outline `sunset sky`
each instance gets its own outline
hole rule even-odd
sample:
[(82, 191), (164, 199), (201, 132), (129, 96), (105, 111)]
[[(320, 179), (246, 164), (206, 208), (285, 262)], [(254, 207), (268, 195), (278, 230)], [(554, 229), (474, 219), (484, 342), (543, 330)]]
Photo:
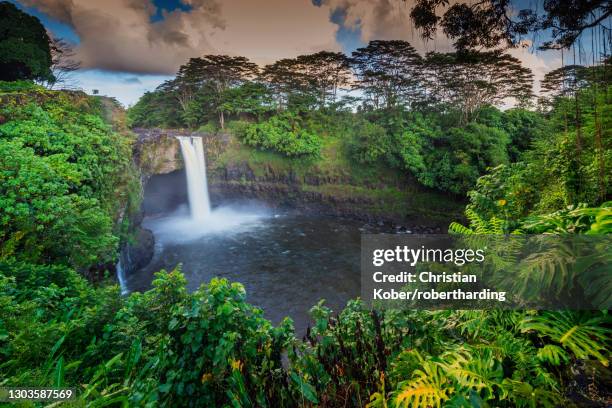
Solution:
[[(25, 11), (38, 17), (53, 34), (75, 43), (83, 69), (75, 75), (78, 85), (87, 92), (97, 89), (103, 94), (116, 97), (125, 105), (133, 104), (146, 90), (151, 90), (175, 73), (178, 67), (192, 57), (208, 54), (243, 55), (260, 64), (270, 63), (280, 58), (291, 57), (324, 49), (349, 52), (373, 39), (402, 39), (410, 42), (421, 52), (433, 50), (444, 51), (452, 50), (448, 40), (440, 33), (435, 40), (424, 42), (411, 24), (409, 14), (413, 6), (412, 1), (390, 0), (36, 0), (11, 1)], [(561, 57), (559, 52), (537, 52), (528, 47), (509, 51), (532, 69), (537, 81), (546, 72), (561, 65)], [(517, 3), (518, 8), (527, 7), (536, 2), (523, 0)]]

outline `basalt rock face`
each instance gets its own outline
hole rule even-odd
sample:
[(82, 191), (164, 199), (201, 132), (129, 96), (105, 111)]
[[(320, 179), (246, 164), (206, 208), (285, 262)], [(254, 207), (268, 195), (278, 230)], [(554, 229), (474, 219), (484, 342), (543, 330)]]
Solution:
[(182, 157), (177, 136), (195, 136), (203, 138), (207, 164), (209, 190), (213, 204), (232, 199), (256, 199), (275, 207), (290, 207), (321, 214), (355, 218), (370, 222), (390, 222), (394, 224), (417, 226), (424, 224), (438, 226), (448, 225), (448, 219), (459, 216), (458, 206), (451, 198), (423, 189), (414, 182), (401, 178), (393, 182), (373, 180), (366, 185), (353, 179), (350, 173), (336, 171), (331, 174), (322, 170), (316, 164), (307, 167), (279, 157), (263, 157), (226, 134), (211, 134), (186, 130), (134, 129), (138, 137), (135, 147), (134, 157), (143, 175), (143, 183), (145, 187), (145, 200), (143, 208), (147, 215), (168, 211), (187, 201)]
[(178, 136), (177, 131), (164, 131), (160, 129), (135, 129), (134, 131), (138, 136), (134, 149), (133, 157), (143, 176), (148, 177), (152, 175), (167, 174), (183, 167), (179, 144), (176, 138)]
[(209, 168), (214, 167), (216, 158), (229, 146), (231, 138), (226, 134), (213, 134), (195, 131), (176, 129), (142, 129), (138, 128), (132, 130), (137, 136), (137, 140), (134, 146), (134, 158), (143, 175), (147, 176), (167, 174), (184, 168), (180, 145), (176, 137), (183, 136), (191, 136), (203, 138)]
[(144, 267), (150, 262), (154, 254), (155, 240), (154, 234), (151, 230), (140, 227), (138, 227), (134, 233), (134, 242), (126, 245), (124, 249), (124, 266), (127, 273), (137, 270)]

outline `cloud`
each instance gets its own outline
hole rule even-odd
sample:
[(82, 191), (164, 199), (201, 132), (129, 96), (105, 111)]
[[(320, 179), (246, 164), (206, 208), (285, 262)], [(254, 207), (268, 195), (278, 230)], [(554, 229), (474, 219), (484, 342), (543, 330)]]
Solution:
[(427, 41), (422, 39), (419, 31), (415, 28), (410, 18), (410, 13), (414, 5), (414, 0), (399, 1), (395, 0), (320, 0), (321, 6), (327, 7), (336, 13), (340, 12), (343, 17), (343, 26), (361, 33), (361, 42), (366, 43), (372, 40), (392, 40), (401, 39), (409, 42), (419, 51), (423, 53), (430, 51), (448, 52), (452, 50), (451, 41), (438, 29), (434, 39)]
[(189, 6), (189, 10), (178, 9), (162, 12), (162, 19), (151, 19), (158, 11), (151, 1), (125, 0), (21, 0), (25, 6), (34, 7), (51, 17), (68, 25), (78, 34), (80, 41), (77, 51), (84, 68), (89, 68), (123, 72), (159, 74), (172, 74), (189, 58), (211, 53), (216, 54), (244, 55), (259, 63), (268, 63), (279, 58), (290, 57), (323, 49), (340, 49), (334, 37), (339, 26), (329, 20), (330, 9), (326, 6), (316, 7), (308, 0), (183, 0), (183, 4)]
[[(317, 4), (328, 7), (334, 13), (343, 17), (342, 26), (361, 33), (361, 42), (366, 43), (372, 40), (383, 40), (400, 39), (410, 42), (417, 50), (423, 54), (429, 51), (452, 52), (453, 48), (451, 40), (446, 37), (440, 28), (432, 40), (423, 40), (419, 31), (414, 26), (410, 18), (410, 14), (415, 4), (414, 0), (399, 1), (395, 0), (317, 0)], [(539, 93), (540, 83), (546, 72), (561, 66), (561, 59), (558, 52), (551, 51), (536, 53), (531, 43), (524, 40), (523, 47), (509, 49), (507, 52), (521, 60), (522, 64), (532, 70), (534, 74), (534, 91)], [(451, 0), (449, 4), (455, 3)]]
[(74, 78), (74, 85), (91, 94), (95, 89), (102, 95), (112, 96), (116, 98), (127, 107), (137, 102), (144, 92), (153, 90), (160, 84), (172, 77), (163, 75), (140, 75), (136, 77), (132, 74), (120, 73), (97, 70), (83, 70), (75, 73)]
[(561, 57), (559, 51), (554, 51), (536, 52), (533, 48), (531, 41), (524, 40), (521, 47), (509, 49), (507, 52), (511, 55), (519, 59), (525, 67), (530, 68), (534, 76), (534, 92), (537, 94), (540, 90), (540, 82), (546, 73), (554, 69), (561, 67)]

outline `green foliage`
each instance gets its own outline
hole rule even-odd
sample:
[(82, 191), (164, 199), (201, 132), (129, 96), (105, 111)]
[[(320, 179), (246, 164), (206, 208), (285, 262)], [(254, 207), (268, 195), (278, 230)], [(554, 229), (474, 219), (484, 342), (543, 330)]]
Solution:
[[(496, 127), (474, 122), (461, 127), (446, 123), (449, 119), (446, 115), (431, 113), (425, 115), (417, 113), (406, 114), (400, 111), (369, 114), (371, 121), (359, 120), (354, 126), (347, 142), (349, 155), (354, 159), (366, 165), (384, 161), (388, 166), (411, 173), (422, 185), (458, 194), (464, 194), (488, 168), (509, 162), (507, 147), (511, 141), (508, 133)], [(495, 109), (491, 108), (499, 116), (504, 115)]]
[[(610, 354), (610, 320), (607, 312), (371, 310), (355, 299), (336, 315), (321, 302), (310, 311), (314, 322), (302, 342), (296, 339), (289, 318), (275, 327), (263, 317), (262, 311), (247, 303), (243, 286), (216, 278), (190, 294), (180, 270), (157, 273), (150, 290), (122, 298), (117, 287), (103, 283), (95, 287), (74, 270), (113, 260), (118, 240), (117, 216), (127, 201), (131, 183), (130, 140), (110, 130), (100, 117), (100, 107), (93, 99), (46, 92), (25, 82), (0, 83), (0, 251), (0, 385), (68, 386), (80, 389), (78, 405), (105, 406), (365, 406), (373, 407), (564, 406), (568, 374), (579, 359), (607, 368)], [(483, 103), (501, 98), (489, 84), (466, 77), (455, 85), (458, 96), (425, 108), (412, 100), (419, 92), (414, 83), (419, 58), (408, 43), (378, 42), (359, 50), (362, 68), (370, 61), (366, 54), (394, 56), (379, 65), (401, 69), (400, 76), (361, 71), (359, 79), (370, 100), (357, 110), (330, 103), (342, 81), (326, 69), (336, 67), (338, 74), (346, 75), (346, 59), (340, 54), (322, 53), (279, 62), (266, 69), (265, 82), (251, 80), (257, 68), (241, 57), (207, 56), (184, 64), (178, 77), (145, 96), (127, 113), (132, 126), (202, 126), (231, 117), (227, 127), (245, 143), (262, 150), (253, 159), (285, 167), (289, 156), (305, 167), (317, 163), (324, 173), (330, 163), (318, 163), (322, 151), (340, 161), (354, 162), (355, 174), (387, 167), (394, 175), (405, 174), (430, 187), (460, 195), (471, 189), (466, 215), (470, 226), (452, 223), (449, 230), (478, 240), (478, 234), (536, 233), (541, 234), (602, 234), (611, 232), (612, 206), (604, 201), (609, 188), (609, 104), (604, 92), (583, 93), (573, 100), (560, 98), (547, 116), (517, 108), (504, 112)], [(572, 262), (590, 273), (587, 281), (564, 274), (565, 282), (588, 289), (605, 287), (609, 253), (596, 246), (599, 257), (584, 260), (565, 247), (557, 247), (516, 266), (526, 274), (517, 285), (546, 284), (556, 294), (556, 281), (547, 278)], [(429, 55), (446, 69), (465, 72), (466, 67), (445, 64), (457, 55)], [(610, 302), (609, 292), (593, 296), (594, 305)], [(512, 265), (512, 254), (497, 261)], [(577, 100), (580, 114), (568, 109)]]
[(299, 119), (293, 115), (289, 114), (280, 115), (274, 116), (265, 122), (257, 124), (253, 124), (244, 129), (244, 133), (240, 135), (245, 144), (258, 147), (262, 149), (276, 151), (288, 156), (318, 156), (321, 148), (321, 139), (317, 136), (308, 132), (300, 126)]
[(281, 402), (289, 397), (282, 392), (283, 370), (281, 360), (282, 351), (287, 345), (292, 333), (292, 324), (288, 320), (282, 323), (278, 329), (274, 329), (269, 322), (262, 317), (262, 311), (246, 303), (244, 288), (239, 284), (230, 284), (224, 280), (213, 279), (207, 286), (201, 288), (190, 296), (184, 308), (174, 303), (175, 310), (168, 323), (168, 340), (162, 348), (159, 369), (161, 376), (155, 399), (166, 405), (180, 405), (219, 406), (227, 403), (266, 406), (272, 401)]
[(531, 216), (525, 219), (522, 225), (523, 229), (531, 233), (552, 233), (561, 234), (574, 233), (597, 234), (607, 234), (612, 233), (612, 202), (605, 202), (600, 207), (590, 208), (584, 204), (580, 204), (576, 206), (568, 206), (567, 208), (548, 214)]
[[(456, 193), (464, 193), (472, 187), (480, 175), (484, 173), (487, 168), (507, 163), (508, 159), (506, 148), (510, 141), (506, 133), (498, 129), (475, 123), (471, 123), (463, 128), (453, 128), (436, 140), (427, 155), (425, 161), (427, 165), (425, 170), (417, 176), (425, 185)], [(442, 144), (444, 148), (438, 148), (436, 144)]]
[(50, 41), (45, 28), (38, 18), (23, 12), (11, 3), (3, 1), (0, 5), (0, 81), (39, 80), (53, 81), (54, 78), (50, 68), (52, 63)]
[(149, 128), (154, 127), (180, 127), (184, 126), (181, 116), (172, 96), (158, 90), (151, 92), (147, 92), (139, 99), (137, 103), (130, 107), (127, 111), (128, 124), (132, 127), (136, 128), (141, 127)]
[(241, 401), (250, 405), (274, 406), (271, 401), (282, 402), (290, 398), (290, 391), (283, 388), (286, 375), (281, 362), (282, 352), (293, 338), (292, 323), (287, 320), (275, 329), (263, 316), (261, 311), (246, 303), (244, 290), (241, 285), (217, 279), (192, 294), (186, 294), (184, 277), (177, 271), (157, 274), (150, 291), (121, 298), (117, 287), (109, 286), (97, 290), (71, 269), (0, 262), (0, 348), (2, 385), (30, 384), (34, 386), (69, 386), (79, 388), (79, 400), (97, 405), (123, 402), (138, 405), (186, 406), (195, 405), (217, 406)]
[(238, 116), (243, 115), (248, 115), (257, 119), (262, 118), (264, 114), (270, 111), (272, 106), (272, 99), (270, 94), (265, 86), (258, 83), (248, 82), (238, 87), (229, 89), (224, 92), (222, 96), (223, 102), (221, 106), (222, 111)]
[(385, 128), (380, 125), (365, 120), (361, 120), (355, 125), (354, 134), (355, 136), (347, 142), (347, 146), (350, 156), (356, 159), (359, 163), (368, 164), (372, 164), (385, 159), (390, 156), (394, 148), (388, 135)]
[(33, 82), (28, 80), (19, 80), (10, 82), (4, 81), (0, 81), (0, 93), (11, 93), (23, 91), (34, 90), (44, 90), (41, 86), (37, 85)]
[[(609, 358), (610, 336), (612, 332), (609, 327), (612, 320), (606, 312), (598, 313), (587, 312), (583, 313), (566, 311), (562, 312), (543, 312), (534, 316), (527, 316), (521, 324), (521, 331), (535, 331), (539, 336), (548, 338), (572, 353), (577, 358), (586, 358), (593, 357), (597, 359), (605, 366), (609, 366)], [(550, 351), (544, 351), (544, 356), (551, 356)], [(560, 354), (557, 349), (556, 354)], [(556, 362), (558, 357), (554, 357)]]
[(60, 93), (46, 93), (42, 105), (27, 101), (34, 100), (40, 91), (35, 90), (32, 95), (18, 95), (26, 102), (3, 104), (0, 114), (7, 119), (0, 127), (0, 257), (5, 259), (14, 257), (32, 262), (55, 261), (79, 267), (85, 267), (113, 260), (118, 243), (113, 224), (122, 205), (128, 200), (127, 187), (132, 176), (130, 142), (125, 136), (113, 132), (99, 115), (97, 105), (83, 96), (79, 104)]
[[(575, 100), (559, 99), (551, 112), (548, 126), (552, 133), (544, 133), (536, 122), (530, 149), (523, 151), (519, 162), (495, 167), (477, 181), (474, 189), (468, 193), (470, 201), (468, 207), (470, 220), (503, 220), (503, 231), (509, 232), (520, 229), (530, 233), (552, 232), (557, 233), (586, 233), (593, 225), (591, 233), (609, 233), (609, 203), (605, 203), (606, 193), (611, 189), (610, 168), (610, 125), (608, 118), (601, 114), (610, 110), (609, 100), (605, 98), (605, 91), (587, 87)], [(532, 123), (533, 119), (529, 113), (511, 113), (507, 114), (510, 122), (517, 123), (516, 114), (521, 118), (518, 123)], [(576, 116), (576, 108), (581, 111), (580, 121), (568, 126), (570, 114)], [(518, 134), (526, 133), (523, 129)]]
[(361, 301), (352, 301), (336, 316), (321, 302), (310, 311), (315, 322), (302, 343), (294, 338), (291, 321), (285, 320), (276, 328), (263, 318), (262, 311), (246, 303), (243, 286), (216, 279), (192, 293), (187, 293), (181, 271), (157, 273), (151, 290), (121, 298), (117, 287), (94, 288), (70, 268), (0, 262), (0, 371), (5, 386), (27, 383), (38, 386), (60, 384), (80, 388), (79, 398), (82, 403), (101, 404), (122, 402), (142, 406), (299, 406), (324, 403), (328, 406), (358, 406), (370, 401), (368, 407), (457, 406), (475, 405), (506, 406), (549, 406), (566, 405), (554, 367), (560, 368), (577, 359), (593, 357), (608, 364), (610, 323), (607, 313), (568, 312), (368, 310)]

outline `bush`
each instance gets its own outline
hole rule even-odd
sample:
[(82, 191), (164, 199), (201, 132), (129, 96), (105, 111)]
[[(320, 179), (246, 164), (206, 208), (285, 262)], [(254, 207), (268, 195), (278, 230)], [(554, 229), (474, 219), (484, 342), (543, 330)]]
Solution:
[(388, 157), (394, 153), (394, 147), (384, 127), (366, 120), (359, 120), (352, 130), (354, 136), (347, 140), (347, 149), (350, 157), (360, 163), (365, 164), (372, 164), (384, 160), (388, 160)]
[(217, 133), (218, 129), (216, 125), (216, 124), (209, 122), (199, 127), (198, 130), (200, 132), (211, 134), (213, 134)]
[(94, 288), (70, 268), (0, 262), (0, 373), (6, 387), (25, 383), (42, 387), (79, 387), (78, 404), (148, 406), (301, 406), (312, 404), (330, 406), (363, 406), (369, 400), (372, 407), (394, 406), (399, 399), (410, 401), (410, 395), (422, 394), (425, 400), (460, 404), (468, 400), (484, 401), (493, 406), (525, 406), (530, 403), (563, 405), (563, 398), (556, 375), (575, 358), (599, 358), (602, 368), (607, 362), (609, 316), (601, 312), (457, 311), (371, 310), (360, 301), (352, 301), (337, 315), (320, 303), (311, 310), (314, 322), (303, 343), (295, 339), (290, 319), (275, 327), (263, 317), (262, 311), (247, 303), (243, 286), (216, 278), (193, 293), (186, 292), (186, 281), (180, 271), (156, 273), (151, 290), (121, 298), (117, 286)]
[(84, 96), (79, 100), (60, 92), (45, 91), (43, 101), (38, 105), (28, 100), (36, 98), (38, 91), (31, 95), (16, 94), (14, 101), (0, 107), (0, 115), (7, 119), (0, 127), (0, 259), (14, 257), (31, 262), (59, 262), (77, 267), (85, 267), (114, 260), (118, 239), (113, 230), (113, 224), (119, 212), (128, 200), (129, 188), (133, 175), (131, 167), (131, 141), (124, 136), (112, 131), (99, 115), (97, 104)]
[(508, 156), (506, 150), (509, 140), (508, 135), (502, 130), (475, 123), (471, 123), (464, 127), (458, 128), (452, 128), (440, 136), (425, 148), (423, 153), (426, 166), (422, 172), (417, 174), (417, 178), (425, 185), (458, 194), (464, 194), (473, 187), (477, 179), (488, 169), (508, 162)]
[(0, 81), (0, 92), (5, 93), (9, 93), (23, 91), (38, 89), (39, 91), (45, 89), (31, 81), (21, 80), (17, 81), (8, 82), (6, 81)]
[(308, 132), (300, 127), (297, 117), (290, 114), (286, 114), (281, 116), (275, 116), (264, 122), (250, 125), (243, 130), (242, 139), (246, 144), (266, 150), (276, 151), (290, 157), (301, 156), (318, 156), (322, 145), (321, 139), (317, 136)]

